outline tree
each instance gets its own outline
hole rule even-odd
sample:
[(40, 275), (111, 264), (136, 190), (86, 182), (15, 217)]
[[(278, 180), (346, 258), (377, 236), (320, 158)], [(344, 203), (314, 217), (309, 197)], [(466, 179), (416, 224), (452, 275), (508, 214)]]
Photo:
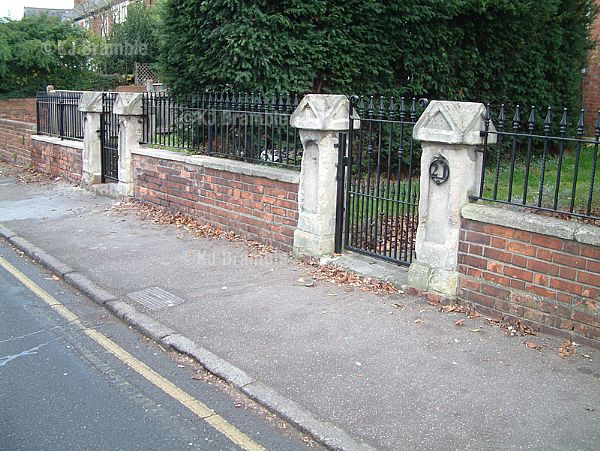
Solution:
[(0, 22), (0, 96), (28, 96), (50, 84), (62, 89), (83, 89), (93, 87), (97, 79), (94, 73), (90, 70), (89, 55), (75, 50), (89, 47), (88, 35), (86, 31), (74, 26), (70, 23), (47, 15), (25, 17), (20, 22), (6, 19)]
[(588, 45), (588, 29), (593, 16), (593, 0), (547, 0), (543, 2), (500, 0), (402, 0), (347, 0), (341, 3), (322, 0), (167, 0), (165, 5), (161, 60), (162, 78), (176, 94), (206, 89), (227, 89), (243, 91), (262, 91), (323, 92), (400, 95), (423, 95), (432, 98), (500, 102), (546, 103), (573, 107), (580, 102), (579, 83)]
[(134, 73), (136, 63), (157, 63), (159, 54), (158, 33), (159, 33), (158, 14), (154, 8), (147, 7), (142, 1), (138, 0), (128, 5), (126, 20), (122, 23), (114, 25), (107, 42), (109, 51), (102, 59), (101, 66), (106, 73), (114, 73), (122, 75), (130, 75)]

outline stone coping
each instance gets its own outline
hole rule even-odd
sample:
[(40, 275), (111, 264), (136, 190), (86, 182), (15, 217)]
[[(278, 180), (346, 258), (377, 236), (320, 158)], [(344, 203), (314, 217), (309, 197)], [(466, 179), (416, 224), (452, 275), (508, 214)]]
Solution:
[(462, 208), (462, 216), (467, 219), (479, 222), (492, 224), (496, 225), (569, 240), (576, 241), (580, 243), (589, 245), (600, 246), (600, 227), (590, 225), (536, 214), (524, 211), (516, 211), (478, 203), (470, 203)]
[(1, 117), (0, 118), (0, 123), (7, 123), (8, 125), (12, 125), (22, 127), (26, 126), (28, 129), (32, 130), (36, 130), (36, 125), (37, 124), (28, 122), (22, 121)]
[(60, 138), (43, 135), (32, 135), (31, 138), (32, 140), (42, 142), (53, 144), (76, 149), (83, 150), (84, 146), (83, 142), (65, 139), (61, 140)]
[(201, 155), (189, 155), (168, 150), (142, 147), (132, 149), (133, 154), (173, 161), (182, 162), (191, 165), (245, 175), (259, 177), (287, 183), (299, 184), (301, 174), (297, 171), (281, 168), (265, 166), (258, 164)]

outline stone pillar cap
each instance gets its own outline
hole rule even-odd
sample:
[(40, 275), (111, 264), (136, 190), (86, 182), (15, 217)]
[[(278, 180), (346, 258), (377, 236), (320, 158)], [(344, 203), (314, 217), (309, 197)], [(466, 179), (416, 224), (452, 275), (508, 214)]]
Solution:
[(78, 107), (79, 111), (83, 112), (98, 113), (102, 113), (103, 109), (102, 100), (102, 92), (84, 92), (80, 98)]
[(139, 93), (120, 93), (117, 97), (116, 101), (113, 108), (113, 113), (118, 115), (139, 116), (143, 116), (143, 94)]
[[(432, 101), (421, 116), (414, 127), (413, 134), (414, 139), (424, 142), (434, 142), (458, 145), (483, 145), (484, 139), (480, 134), (484, 129), (484, 123), (486, 112), (485, 104), (479, 103), (444, 101)], [(496, 142), (496, 135), (491, 133), (488, 137), (488, 143), (492, 144)], [(497, 131), (490, 121), (489, 132)]]
[[(299, 129), (310, 130), (333, 131), (343, 131), (349, 129), (349, 106), (350, 102), (346, 96), (340, 95), (308, 94), (302, 100), (291, 116), (290, 121), (291, 126)], [(356, 120), (352, 122), (355, 129), (360, 128), (360, 121)], [(357, 113), (353, 110), (353, 116), (358, 117)]]

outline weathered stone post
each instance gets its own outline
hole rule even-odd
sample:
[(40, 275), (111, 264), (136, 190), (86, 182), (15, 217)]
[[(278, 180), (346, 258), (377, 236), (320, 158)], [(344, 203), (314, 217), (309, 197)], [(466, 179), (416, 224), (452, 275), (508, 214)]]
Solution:
[(85, 92), (81, 97), (79, 103), (78, 110), (84, 113), (83, 148), (82, 158), (83, 162), (82, 177), (82, 182), (84, 186), (88, 186), (101, 183), (101, 149), (100, 132), (101, 117), (103, 105), (101, 92)]
[(113, 109), (114, 114), (119, 115), (119, 133), (118, 150), (119, 154), (118, 171), (118, 176), (119, 180), (117, 189), (119, 194), (125, 196), (133, 196), (134, 192), (134, 175), (132, 153), (132, 149), (139, 146), (142, 137), (143, 129), (143, 94), (137, 93), (120, 93), (116, 100)]
[[(416, 261), (409, 267), (409, 284), (418, 289), (431, 291), (451, 298), (457, 296), (458, 268), (458, 251), (461, 220), (461, 208), (469, 202), (469, 196), (477, 193), (479, 189), (483, 158), (482, 152), (478, 152), (484, 141), (481, 132), (484, 128), (486, 108), (483, 104), (460, 102), (432, 101), (414, 127), (413, 138), (422, 142), (419, 212), (419, 223), (416, 236)], [(495, 143), (495, 135), (489, 135), (488, 142)], [(495, 131), (493, 124), (490, 125), (489, 131)]]
[[(342, 95), (326, 95), (310, 94), (304, 97), (290, 118), (291, 126), (299, 129), (299, 134), (304, 150), (302, 160), (298, 200), (299, 216), (297, 229), (294, 234), (293, 255), (298, 256), (322, 257), (334, 253), (335, 229), (338, 149), (339, 133), (349, 129), (349, 99)], [(360, 126), (359, 121), (353, 121), (355, 128)]]

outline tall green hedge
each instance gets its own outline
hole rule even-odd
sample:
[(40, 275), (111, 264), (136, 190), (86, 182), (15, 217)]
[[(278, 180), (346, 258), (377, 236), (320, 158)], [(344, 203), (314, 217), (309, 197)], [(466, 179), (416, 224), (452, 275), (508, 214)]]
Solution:
[(347, 0), (340, 2), (320, 0), (167, 0), (164, 8), (161, 61), (163, 79), (177, 94), (207, 89), (272, 92), (314, 92), (410, 95), (423, 95), (432, 98), (565, 106), (573, 108), (580, 105), (581, 72), (588, 47), (588, 28), (593, 16), (593, 0), (402, 0)]
[(83, 53), (73, 51), (90, 45), (89, 36), (87, 32), (69, 22), (45, 15), (26, 17), (19, 21), (0, 19), (0, 97), (20, 97), (31, 96), (38, 90), (43, 90), (49, 83), (59, 89), (95, 89), (99, 82), (98, 76), (90, 67), (90, 56)]

